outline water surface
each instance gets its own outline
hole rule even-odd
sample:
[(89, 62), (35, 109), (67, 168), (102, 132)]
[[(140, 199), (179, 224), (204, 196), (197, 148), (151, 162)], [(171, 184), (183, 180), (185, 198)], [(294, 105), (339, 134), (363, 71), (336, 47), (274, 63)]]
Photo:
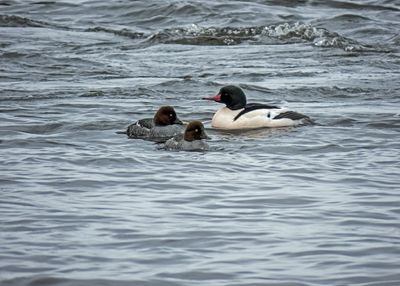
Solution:
[[(396, 1), (188, 1), (29, 1), (7, 0), (0, 3), (0, 285), (350, 285), (400, 285), (400, 201), (399, 197), (400, 99), (399, 6)], [(211, 118), (220, 105), (199, 99), (215, 94), (226, 84), (241, 85), (250, 101), (276, 104), (307, 114), (318, 123), (313, 126), (233, 132), (222, 132), (211, 128)], [(162, 150), (159, 145), (141, 140), (129, 140), (118, 132), (137, 119), (152, 116), (160, 105), (173, 105), (182, 120), (202, 120), (211, 139), (209, 152), (177, 152)]]

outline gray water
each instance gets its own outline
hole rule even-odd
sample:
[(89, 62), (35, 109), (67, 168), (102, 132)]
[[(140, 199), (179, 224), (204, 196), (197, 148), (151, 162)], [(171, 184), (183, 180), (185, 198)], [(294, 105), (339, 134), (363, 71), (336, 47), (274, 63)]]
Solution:
[[(278, 285), (400, 285), (400, 111), (400, 6), (398, 1), (177, 1), (71, 1), (40, 1), (2, 0), (0, 7), (0, 285)], [(293, 128), (265, 129), (230, 133), (211, 129), (211, 117), (221, 105), (199, 99), (216, 94), (226, 84), (241, 85), (250, 101), (281, 105), (308, 115), (316, 121), (316, 125)], [(152, 116), (160, 105), (173, 105), (182, 120), (201, 120), (206, 126), (211, 149), (207, 152), (177, 152), (162, 150), (158, 144), (141, 140), (131, 140), (117, 133), (137, 119)]]

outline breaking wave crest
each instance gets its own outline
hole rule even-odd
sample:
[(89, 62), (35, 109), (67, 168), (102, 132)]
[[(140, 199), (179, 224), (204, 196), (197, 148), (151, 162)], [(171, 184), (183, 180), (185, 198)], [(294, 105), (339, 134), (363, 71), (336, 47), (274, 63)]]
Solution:
[(244, 42), (252, 44), (281, 44), (301, 42), (311, 43), (314, 46), (326, 48), (339, 48), (349, 52), (377, 51), (382, 52), (380, 48), (362, 44), (354, 40), (329, 31), (323, 28), (318, 28), (308, 24), (296, 23), (293, 24), (285, 23), (284, 24), (254, 27), (224, 27), (220, 28), (212, 27), (203, 27), (193, 24), (189, 27), (169, 28), (150, 34), (138, 33), (125, 29), (119, 31), (97, 27), (86, 31), (95, 31), (108, 32), (136, 39), (143, 39), (146, 43), (153, 44), (163, 43), (168, 44), (199, 45), (237, 45)]
[(374, 50), (374, 48), (369, 46), (364, 45), (356, 41), (342, 36), (334, 32), (331, 32), (325, 29), (321, 28), (317, 28), (307, 24), (303, 24), (297, 23), (292, 25), (287, 23), (275, 26), (265, 27), (262, 33), (264, 35), (282, 40), (294, 40), (298, 39), (310, 42), (315, 46), (328, 48), (331, 47), (336, 48), (340, 48), (346, 51), (367, 51)]
[(149, 33), (137, 32), (126, 28), (121, 30), (98, 26), (85, 29), (63, 27), (54, 24), (13, 15), (0, 15), (0, 27), (29, 27), (77, 30), (88, 32), (97, 32), (110, 33), (120, 36), (138, 40), (145, 44), (171, 44), (194, 45), (237, 45), (244, 42), (252, 44), (283, 44), (301, 42), (310, 43), (315, 46), (326, 48), (339, 48), (349, 52), (358, 52), (369, 51), (380, 52), (387, 51), (381, 48), (362, 44), (355, 40), (340, 35), (323, 28), (318, 28), (309, 24), (297, 23), (285, 23), (276, 25), (249, 27), (203, 27), (193, 24), (187, 27), (167, 28), (157, 32)]
[(235, 45), (246, 41), (255, 44), (277, 43), (310, 42), (313, 46), (328, 48), (340, 48), (346, 51), (370, 51), (377, 50), (376, 48), (362, 44), (358, 42), (322, 28), (317, 28), (307, 24), (296, 23), (294, 24), (284, 23), (284, 24), (256, 27), (233, 28), (229, 27), (219, 28), (205, 28), (194, 25), (188, 28), (168, 29), (152, 35), (149, 38), (150, 40), (168, 43), (204, 45)]

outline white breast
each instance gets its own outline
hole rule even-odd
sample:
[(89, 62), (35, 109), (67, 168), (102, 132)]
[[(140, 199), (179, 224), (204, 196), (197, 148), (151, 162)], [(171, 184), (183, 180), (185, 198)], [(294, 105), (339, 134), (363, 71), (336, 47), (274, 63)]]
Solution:
[(239, 114), (242, 109), (238, 110), (232, 110), (226, 107), (224, 107), (220, 109), (214, 114), (212, 121), (212, 125), (214, 128), (227, 129), (234, 129), (230, 126), (234, 123), (233, 120), (237, 114)]

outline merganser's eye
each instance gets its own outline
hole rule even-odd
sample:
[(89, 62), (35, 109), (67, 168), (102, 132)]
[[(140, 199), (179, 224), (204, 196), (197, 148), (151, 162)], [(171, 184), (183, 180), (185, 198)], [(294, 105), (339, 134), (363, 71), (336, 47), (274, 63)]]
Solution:
[(199, 132), (199, 128), (198, 130), (196, 127), (195, 132)]
[(170, 117), (173, 117), (173, 114), (169, 114)]

